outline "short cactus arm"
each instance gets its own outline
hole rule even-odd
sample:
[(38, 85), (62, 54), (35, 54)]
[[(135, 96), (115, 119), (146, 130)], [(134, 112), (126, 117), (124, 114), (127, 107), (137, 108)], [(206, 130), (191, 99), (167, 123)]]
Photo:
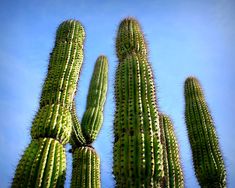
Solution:
[(85, 35), (82, 25), (78, 21), (72, 20), (62, 22), (57, 31), (55, 46), (51, 54), (46, 80), (43, 86), (39, 109), (33, 121), (31, 132), (32, 140), (22, 157), (17, 167), (14, 178), (12, 183), (12, 187), (22, 188), (41, 187), (63, 187), (65, 177), (66, 159), (64, 145), (68, 142), (70, 138), (72, 122), (70, 112), (76, 88), (83, 57), (83, 43)]
[(169, 117), (163, 114), (160, 114), (159, 118), (160, 120), (160, 124), (162, 132), (162, 138), (164, 150), (164, 156), (166, 161), (164, 161), (164, 172), (165, 178), (164, 187), (171, 188), (183, 188), (184, 186), (184, 180), (183, 173), (180, 161), (179, 148), (174, 131), (174, 129), (171, 121)]
[(203, 187), (210, 187), (217, 188), (226, 187), (226, 172), (221, 152), (219, 146), (219, 141), (216, 132), (212, 117), (210, 113), (204, 97), (203, 91), (197, 78), (193, 77), (188, 77), (185, 82), (185, 114), (187, 129), (192, 151), (195, 171), (199, 184)]

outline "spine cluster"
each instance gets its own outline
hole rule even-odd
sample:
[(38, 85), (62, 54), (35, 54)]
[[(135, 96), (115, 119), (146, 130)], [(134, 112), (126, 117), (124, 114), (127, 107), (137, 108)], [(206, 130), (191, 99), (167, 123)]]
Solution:
[(188, 133), (189, 138), (191, 146), (193, 157), (193, 161), (196, 175), (198, 180), (201, 187), (222, 188), (226, 187), (226, 173), (224, 164), (219, 146), (219, 143), (215, 128), (212, 117), (210, 113), (204, 97), (203, 91), (198, 80), (194, 77), (188, 77), (185, 82), (185, 115)]
[(66, 160), (64, 145), (69, 141), (72, 128), (72, 121), (70, 113), (75, 92), (83, 59), (83, 44), (85, 33), (83, 28), (80, 23), (74, 20), (70, 20), (62, 23), (59, 27), (57, 31), (55, 45), (51, 54), (50, 59), (47, 76), (43, 86), (39, 109), (33, 121), (32, 125), (31, 134), (32, 140), (21, 159), (17, 167), (14, 179), (13, 178), (12, 187), (20, 187), (24, 188), (29, 187), (63, 187), (65, 178)]

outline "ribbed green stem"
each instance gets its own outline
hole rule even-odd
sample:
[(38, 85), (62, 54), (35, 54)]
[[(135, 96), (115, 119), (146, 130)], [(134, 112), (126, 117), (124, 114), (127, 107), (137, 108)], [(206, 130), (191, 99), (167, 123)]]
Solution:
[(13, 180), (12, 187), (30, 187), (63, 187), (65, 176), (65, 168), (66, 164), (65, 153), (63, 145), (69, 141), (71, 132), (72, 122), (70, 112), (78, 80), (83, 57), (83, 43), (85, 35), (84, 30), (80, 23), (74, 20), (70, 20), (62, 23), (58, 29), (54, 48), (51, 54), (48, 69), (47, 77), (43, 86), (39, 109), (34, 119), (31, 131), (32, 140), (25, 152), (17, 167), (14, 179)]
[(73, 126), (72, 129), (71, 137), (70, 142), (73, 146), (77, 146), (77, 147), (81, 146), (86, 145), (86, 141), (83, 135), (81, 126), (79, 120), (77, 116), (76, 109), (76, 105), (74, 100), (72, 107), (71, 113)]
[(183, 173), (180, 161), (179, 147), (178, 146), (177, 141), (172, 123), (169, 117), (165, 115), (161, 114), (159, 116), (161, 129), (162, 133), (162, 139), (164, 150), (164, 177), (165, 175), (164, 182), (164, 187), (167, 188), (183, 188), (184, 186), (184, 180)]
[(48, 67), (48, 72), (47, 77), (44, 83), (40, 103), (40, 109), (46, 105), (50, 105), (58, 103), (67, 109), (71, 110), (72, 102), (74, 97), (79, 76), (83, 60), (83, 44), (85, 36), (85, 32), (82, 26), (79, 22), (73, 20), (62, 22), (57, 31), (55, 46), (51, 54), (50, 59), (50, 63)]
[(65, 161), (66, 159), (64, 146), (54, 139), (48, 138), (41, 138), (39, 139), (33, 139), (22, 157), (16, 170), (15, 176), (11, 187), (17, 188), (19, 187), (24, 188), (29, 187), (27, 188), (36, 187), (63, 187), (65, 179), (65, 175), (66, 165)]
[(144, 38), (139, 25), (137, 21), (131, 18), (127, 18), (122, 21), (119, 28), (116, 41), (117, 54), (119, 59), (119, 62), (116, 73), (115, 88), (116, 108), (114, 124), (114, 134), (115, 138), (114, 145), (114, 159), (113, 174), (114, 172), (117, 187), (153, 187), (160, 182), (163, 175), (162, 147), (160, 137), (160, 131), (155, 93), (155, 89), (152, 72), (150, 66), (147, 61), (147, 52)]
[(97, 60), (95, 66), (92, 78), (90, 84), (89, 93), (88, 93), (86, 110), (83, 117), (81, 125), (80, 126), (75, 110), (74, 106), (71, 113), (72, 114), (73, 124), (74, 125), (71, 137), (71, 142), (73, 146), (73, 170), (72, 174), (71, 187), (74, 188), (80, 187), (81, 188), (100, 188), (100, 162), (99, 158), (94, 149), (90, 145), (96, 138), (100, 130), (101, 126), (103, 122), (103, 107), (106, 99), (108, 76), (108, 59), (104, 56), (100, 56)]
[(72, 176), (71, 187), (82, 188), (99, 188), (101, 187), (100, 182), (100, 161), (99, 157), (93, 148), (89, 147), (79, 147), (74, 150), (73, 157), (73, 165)]
[(106, 57), (104, 56), (100, 56), (97, 60), (95, 66), (92, 78), (90, 84), (87, 100), (86, 110), (83, 116), (81, 123), (82, 130), (87, 144), (91, 144), (96, 138), (100, 130), (101, 126), (103, 122), (103, 108), (106, 98), (107, 89), (108, 75), (108, 61)]
[(185, 82), (185, 115), (188, 133), (189, 138), (191, 146), (195, 171), (199, 183), (202, 187), (219, 188), (226, 187), (226, 172), (221, 152), (219, 147), (219, 143), (212, 117), (207, 106), (204, 95), (199, 82), (196, 78), (192, 77), (188, 77)]

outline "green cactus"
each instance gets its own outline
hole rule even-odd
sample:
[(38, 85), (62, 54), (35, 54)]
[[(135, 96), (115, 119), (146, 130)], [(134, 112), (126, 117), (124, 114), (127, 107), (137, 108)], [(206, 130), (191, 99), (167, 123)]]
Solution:
[(160, 129), (158, 113), (156, 101), (155, 89), (153, 76), (151, 68), (148, 62), (147, 53), (147, 46), (142, 32), (140, 26), (136, 20), (132, 18), (126, 18), (121, 23), (118, 30), (116, 42), (116, 49), (119, 62), (116, 73), (115, 88), (116, 108), (114, 124), (114, 134), (115, 138), (114, 143), (114, 160), (113, 171), (115, 178), (117, 187), (137, 188), (138, 187), (159, 187), (162, 182), (163, 174), (163, 153), (160, 135)]
[(183, 188), (184, 186), (184, 181), (182, 168), (180, 162), (179, 148), (177, 142), (177, 141), (172, 123), (169, 117), (165, 115), (161, 114), (159, 114), (160, 125), (161, 129), (161, 133), (162, 141), (164, 149), (163, 151), (164, 155), (164, 176), (165, 174), (164, 183), (164, 188)]
[(63, 187), (65, 178), (66, 160), (64, 145), (69, 141), (71, 132), (72, 122), (70, 111), (72, 107), (72, 103), (76, 89), (77, 84), (83, 59), (83, 45), (85, 34), (83, 27), (78, 21), (72, 20), (62, 22), (57, 31), (55, 45), (51, 54), (50, 59), (47, 76), (43, 86), (40, 103), (40, 107), (33, 121), (32, 125), (31, 134), (32, 140), (21, 159), (17, 167), (14, 178), (12, 183), (12, 187), (20, 187), (24, 188), (29, 187)]
[(72, 176), (71, 187), (88, 188), (99, 188), (101, 187), (100, 178), (100, 161), (99, 157), (95, 151), (92, 147), (76, 147), (73, 153), (73, 171)]
[(106, 98), (107, 89), (108, 71), (108, 62), (106, 56), (101, 56), (97, 59), (96, 63), (91, 81), (88, 95), (87, 100), (86, 110), (82, 119), (81, 126), (76, 115), (75, 104), (74, 105), (71, 112), (73, 121), (73, 129), (71, 137), (71, 141), (73, 154), (73, 165), (71, 187), (90, 188), (98, 188), (101, 186), (100, 179), (100, 161), (99, 157), (91, 145), (96, 138), (100, 130), (101, 126), (103, 122), (103, 108)]
[(193, 161), (196, 175), (198, 180), (201, 187), (220, 188), (226, 187), (226, 172), (225, 167), (222, 156), (219, 146), (219, 141), (216, 132), (212, 117), (210, 113), (204, 97), (203, 91), (198, 80), (194, 77), (188, 77), (185, 82), (184, 92), (185, 96), (185, 115), (187, 128), (193, 156)]

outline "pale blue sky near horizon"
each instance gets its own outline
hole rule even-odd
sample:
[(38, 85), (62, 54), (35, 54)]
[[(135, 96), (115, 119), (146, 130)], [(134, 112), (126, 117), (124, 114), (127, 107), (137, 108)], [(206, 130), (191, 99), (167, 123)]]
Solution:
[[(10, 1), (2, 0), (0, 8), (1, 27), (0, 32), (0, 118), (0, 188), (10, 187), (16, 166), (20, 157), (30, 141), (30, 129), (32, 120), (37, 111), (40, 97), (41, 89), (46, 74), (49, 56), (54, 45), (55, 33), (58, 26), (62, 21), (69, 19), (77, 19), (85, 26), (86, 36), (84, 51), (84, 62), (81, 74), (76, 98), (78, 115), (81, 118), (85, 108), (87, 91), (96, 58), (102, 54), (107, 56), (109, 61), (109, 82), (107, 99), (104, 114), (104, 124), (98, 137), (93, 145), (101, 158), (101, 182), (103, 188), (114, 188), (114, 180), (112, 174), (112, 157), (113, 123), (115, 106), (114, 101), (114, 88), (115, 70), (118, 63), (115, 51), (115, 38), (120, 21), (127, 16), (134, 16), (141, 25), (148, 43), (149, 59), (153, 69), (157, 91), (159, 109), (171, 117), (180, 146), (181, 162), (183, 167), (186, 188), (199, 187), (194, 172), (191, 153), (184, 118), (184, 102), (183, 87), (185, 78), (191, 75), (198, 77), (204, 89), (206, 99), (213, 117), (220, 140), (220, 144), (226, 165), (228, 185), (229, 188), (235, 188), (235, 144), (233, 144), (233, 138), (235, 134), (235, 104), (235, 10), (235, 1), (231, 0), (171, 0), (121, 1), (75, 0), (49, 0), (45, 1), (35, 0), (20, 0)], [(67, 153), (67, 177), (65, 187), (69, 187), (71, 172), (71, 154)], [(66, 151), (71, 147), (67, 144)]]

